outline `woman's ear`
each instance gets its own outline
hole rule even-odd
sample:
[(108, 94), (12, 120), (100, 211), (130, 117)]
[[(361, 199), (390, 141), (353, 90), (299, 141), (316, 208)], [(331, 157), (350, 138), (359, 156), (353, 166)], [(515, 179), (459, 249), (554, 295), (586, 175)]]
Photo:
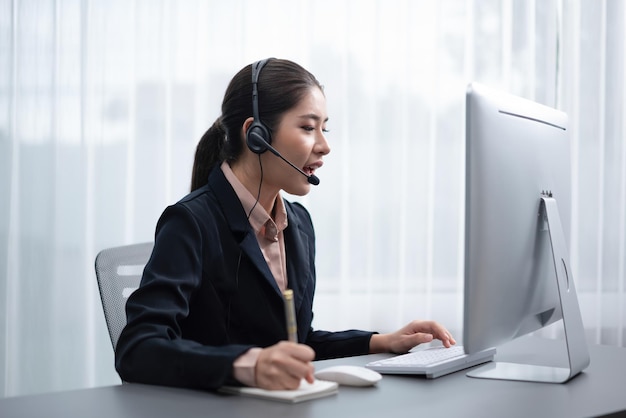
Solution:
[(254, 118), (252, 117), (248, 117), (244, 122), (242, 126), (242, 137), (244, 140), (245, 142), (247, 134), (247, 133), (250, 127), (254, 121)]

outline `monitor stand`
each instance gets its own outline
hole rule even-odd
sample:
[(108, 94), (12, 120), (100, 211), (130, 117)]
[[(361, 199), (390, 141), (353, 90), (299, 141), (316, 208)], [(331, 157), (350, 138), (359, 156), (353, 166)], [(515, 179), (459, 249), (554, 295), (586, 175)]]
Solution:
[(565, 239), (556, 201), (549, 192), (543, 192), (541, 197), (540, 211), (545, 217), (549, 231), (551, 248), (554, 262), (558, 292), (559, 294), (569, 367), (557, 367), (501, 362), (493, 362), (467, 373), (467, 376), (477, 378), (510, 380), (551, 383), (562, 383), (566, 382), (579, 373), (589, 365), (590, 361), (580, 310), (571, 271)]

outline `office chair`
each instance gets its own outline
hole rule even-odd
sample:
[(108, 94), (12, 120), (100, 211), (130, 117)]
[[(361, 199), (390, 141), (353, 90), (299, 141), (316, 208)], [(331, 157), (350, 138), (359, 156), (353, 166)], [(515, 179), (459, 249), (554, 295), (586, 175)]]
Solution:
[(126, 314), (125, 309), (126, 301), (130, 295), (139, 285), (145, 265), (150, 257), (153, 246), (153, 242), (148, 242), (105, 249), (99, 252), (95, 260), (95, 270), (106, 322), (114, 351), (120, 334), (126, 323)]

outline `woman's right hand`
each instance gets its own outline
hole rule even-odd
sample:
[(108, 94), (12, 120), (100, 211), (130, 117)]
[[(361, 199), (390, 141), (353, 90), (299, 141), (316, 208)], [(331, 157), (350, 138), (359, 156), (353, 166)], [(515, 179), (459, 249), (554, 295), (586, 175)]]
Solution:
[(310, 383), (314, 382), (314, 367), (311, 363), (315, 357), (315, 352), (309, 346), (286, 341), (282, 341), (274, 345), (263, 349), (259, 355), (256, 364), (255, 374), (256, 378), (256, 385), (260, 388), (271, 390), (289, 390), (298, 388), (302, 379)]

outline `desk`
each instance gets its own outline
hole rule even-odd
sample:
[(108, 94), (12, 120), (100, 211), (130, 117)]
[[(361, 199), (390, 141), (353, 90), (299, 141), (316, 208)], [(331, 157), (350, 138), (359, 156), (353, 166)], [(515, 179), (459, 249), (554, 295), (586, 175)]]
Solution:
[[(375, 387), (365, 388), (341, 387), (338, 395), (292, 405), (263, 400), (223, 395), (208, 392), (135, 384), (129, 384), (53, 393), (0, 399), (0, 414), (3, 418), (34, 417), (91, 417), (96, 418), (157, 417), (229, 417), (276, 417), (321, 418), (340, 417), (379, 418), (412, 416), (439, 417), (546, 417), (550, 416), (577, 417), (600, 416), (626, 410), (626, 348), (590, 345), (591, 364), (585, 371), (566, 384), (553, 384), (487, 380), (468, 378), (462, 371), (433, 380), (412, 376), (385, 376)], [(497, 357), (502, 360), (535, 360), (538, 365), (552, 361), (562, 353), (563, 341), (538, 339), (530, 337), (518, 340), (499, 349)], [(336, 364), (364, 365), (367, 361), (389, 355), (372, 355), (316, 362), (316, 369)], [(541, 358), (530, 352), (533, 347), (539, 347), (548, 354), (548, 358)]]

